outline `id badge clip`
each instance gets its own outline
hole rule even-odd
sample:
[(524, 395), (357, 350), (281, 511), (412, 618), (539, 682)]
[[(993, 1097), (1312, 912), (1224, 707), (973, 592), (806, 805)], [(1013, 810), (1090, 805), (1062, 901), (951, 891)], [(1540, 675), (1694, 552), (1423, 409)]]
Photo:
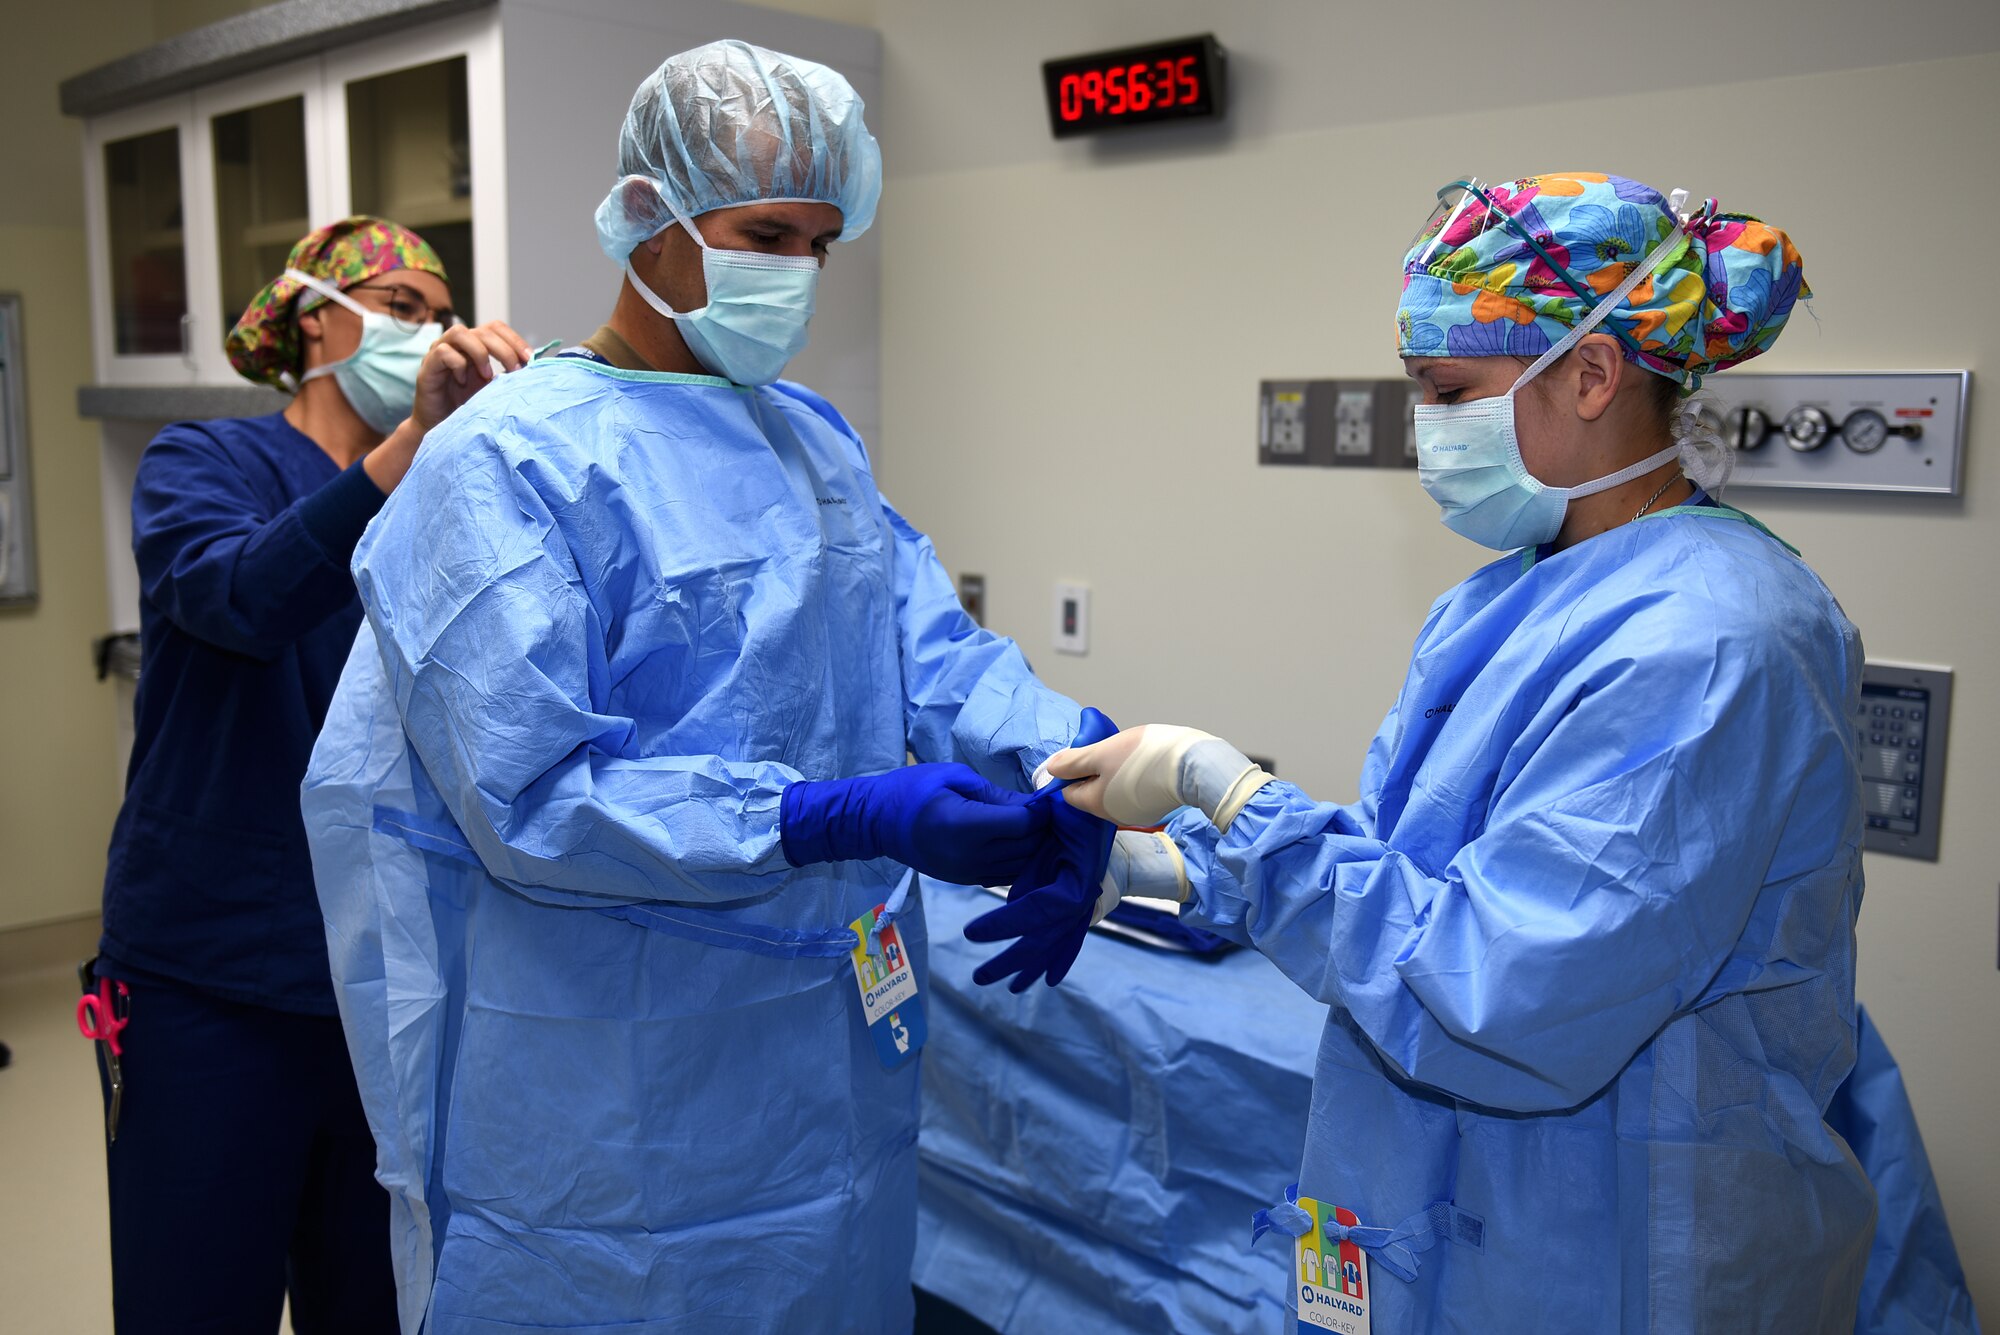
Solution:
[(927, 1025), (914, 970), (897, 924), (879, 922), (885, 907), (880, 905), (849, 924), (859, 942), (849, 954), (868, 1031), (884, 1068), (893, 1071), (908, 1062), (927, 1040)]

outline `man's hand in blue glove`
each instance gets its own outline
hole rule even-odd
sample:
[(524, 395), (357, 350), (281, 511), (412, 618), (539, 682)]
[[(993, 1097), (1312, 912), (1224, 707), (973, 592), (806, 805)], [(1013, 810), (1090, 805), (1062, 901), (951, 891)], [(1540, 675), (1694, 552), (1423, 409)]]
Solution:
[(1030, 864), (1047, 840), (1052, 818), (1045, 802), (995, 786), (961, 763), (917, 764), (879, 775), (840, 780), (796, 782), (783, 789), (779, 832), (786, 857), (794, 865), (890, 857), (924, 874), (955, 883), (989, 885), (1011, 882)]
[[(984, 943), (1013, 939), (1013, 944), (979, 966), (973, 976), (976, 984), (987, 985), (1011, 975), (1010, 990), (1018, 994), (1042, 977), (1052, 986), (1061, 982), (1073, 964), (1095, 918), (1115, 834), (1114, 825), (1064, 802), (1058, 783), (1040, 790), (1033, 800), (1048, 803), (1054, 837), (1011, 888), (1008, 904), (967, 924), (964, 934), (968, 940)], [(1099, 711), (1086, 708), (1076, 746), (1088, 745), (1117, 734), (1117, 727)]]

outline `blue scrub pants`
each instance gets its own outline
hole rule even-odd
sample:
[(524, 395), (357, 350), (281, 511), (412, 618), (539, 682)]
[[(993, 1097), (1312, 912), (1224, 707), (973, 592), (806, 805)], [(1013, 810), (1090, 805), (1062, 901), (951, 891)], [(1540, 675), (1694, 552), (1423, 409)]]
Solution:
[[(373, 1178), (375, 1155), (338, 1020), (276, 1011), (128, 978), (131, 1023), (121, 1034), (125, 1088), (116, 1140), (107, 1150), (116, 1331), (121, 1335), (275, 1335), (287, 1291), (296, 1335), (395, 1335), (398, 1329), (389, 1241), (390, 1198)], [(99, 1078), (108, 1104), (108, 1081), (100, 1059)]]

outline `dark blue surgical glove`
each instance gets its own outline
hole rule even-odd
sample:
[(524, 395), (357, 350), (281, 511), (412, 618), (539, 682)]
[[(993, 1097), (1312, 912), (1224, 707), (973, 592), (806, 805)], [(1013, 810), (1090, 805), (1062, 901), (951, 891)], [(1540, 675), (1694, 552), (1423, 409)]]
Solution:
[(890, 857), (924, 874), (957, 883), (987, 885), (1010, 882), (1023, 871), (1045, 843), (1051, 820), (1045, 803), (992, 785), (963, 763), (917, 764), (879, 775), (831, 781), (801, 781), (784, 788), (781, 799), (780, 832), (783, 851), (793, 865)]
[[(1051, 987), (1061, 982), (1074, 962), (1091, 926), (1117, 827), (1064, 802), (1060, 782), (1040, 790), (1033, 800), (1048, 803), (1054, 836), (1011, 888), (1008, 904), (970, 922), (963, 931), (968, 940), (981, 943), (1015, 939), (1008, 947), (979, 966), (973, 974), (975, 984), (988, 985), (1011, 975), (1010, 990), (1018, 994), (1043, 977)], [(1089, 745), (1118, 733), (1116, 725), (1098, 710), (1085, 709), (1075, 746)]]

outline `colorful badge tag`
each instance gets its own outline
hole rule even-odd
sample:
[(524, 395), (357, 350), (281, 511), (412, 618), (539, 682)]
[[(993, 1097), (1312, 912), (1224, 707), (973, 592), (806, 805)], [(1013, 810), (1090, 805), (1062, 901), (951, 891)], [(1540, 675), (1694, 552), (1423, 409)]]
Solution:
[(895, 1070), (922, 1047), (928, 1032), (915, 974), (898, 928), (893, 922), (875, 930), (884, 906), (878, 906), (849, 925), (860, 940), (850, 955), (869, 1033), (885, 1069)]
[(1295, 1273), (1298, 1335), (1319, 1331), (1334, 1331), (1346, 1335), (1369, 1335), (1370, 1326), (1367, 1258), (1356, 1243), (1328, 1238), (1321, 1223), (1329, 1218), (1349, 1227), (1358, 1226), (1358, 1218), (1350, 1211), (1325, 1204), (1311, 1198), (1299, 1197), (1295, 1204), (1312, 1218), (1312, 1227), (1295, 1241)]

